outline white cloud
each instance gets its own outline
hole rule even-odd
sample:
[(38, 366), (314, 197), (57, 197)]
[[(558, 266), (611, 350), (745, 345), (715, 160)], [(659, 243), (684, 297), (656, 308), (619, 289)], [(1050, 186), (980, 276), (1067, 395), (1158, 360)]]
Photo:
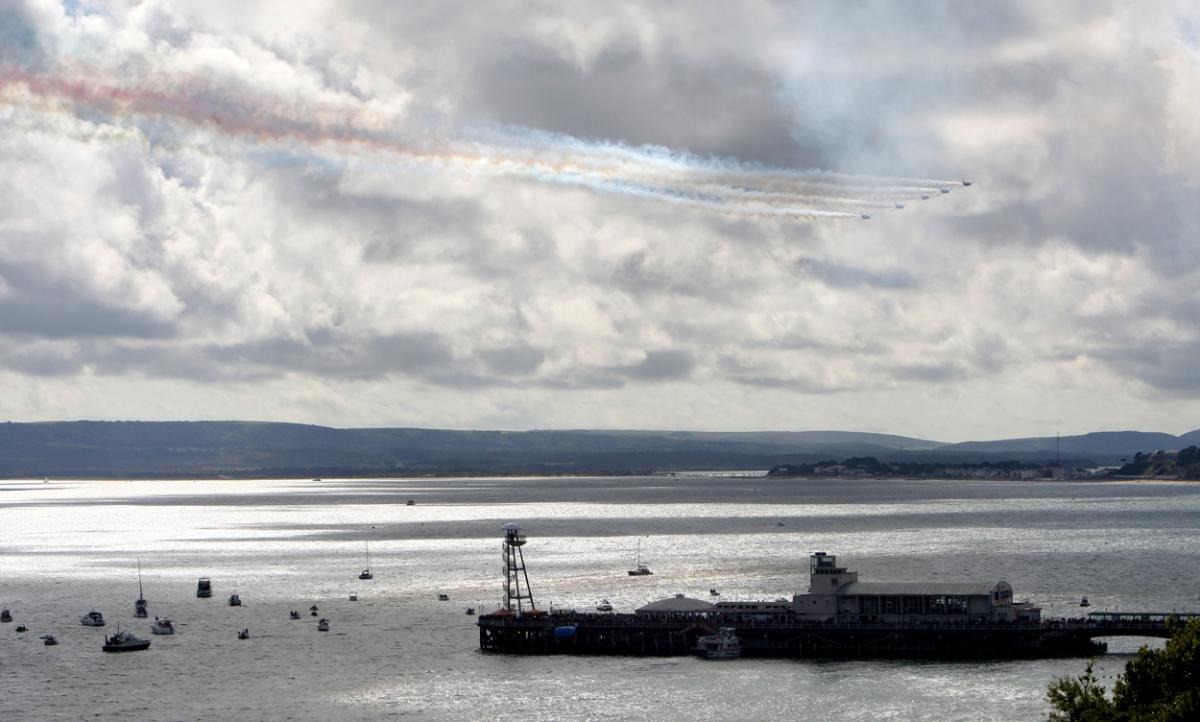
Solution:
[[(155, 0), (69, 15), (50, 2), (7, 4), (0, 94), (0, 375), (22, 391), (0, 397), (0, 417), (257, 418), (351, 425), (397, 424), (464, 427), (857, 428), (953, 439), (1137, 426), (1179, 432), (1198, 425), (1186, 402), (1200, 394), (1190, 354), (1196, 348), (1200, 277), (1195, 261), (1197, 47), (1177, 22), (1196, 11), (1167, 3), (1139, 13), (1092, 4), (832, 5), (623, 4), (616, 6), (512, 2), (484, 11), (470, 3), (295, 4)], [(896, 211), (882, 206), (869, 222), (810, 223), (720, 212), (609, 186), (511, 168), (532, 145), (484, 162), (453, 144), (466, 128), (531, 124), (554, 133), (661, 145), (782, 166), (978, 181)], [(568, 163), (578, 148), (564, 141), (533, 164)], [(23, 76), (61, 79), (56, 91), (32, 91)], [(99, 67), (108, 86), (82, 84)]]

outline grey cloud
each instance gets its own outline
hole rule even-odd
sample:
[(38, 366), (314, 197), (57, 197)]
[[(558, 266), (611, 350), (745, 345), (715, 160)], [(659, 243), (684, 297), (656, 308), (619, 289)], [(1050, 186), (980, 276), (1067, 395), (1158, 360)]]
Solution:
[(894, 366), (889, 371), (890, 375), (897, 380), (930, 383), (943, 383), (962, 380), (967, 377), (966, 369), (959, 363), (950, 362), (946, 363), (914, 364)]
[(482, 349), (478, 353), (492, 371), (508, 376), (525, 375), (535, 372), (546, 358), (546, 353), (541, 349), (526, 345), (514, 345), (505, 347)]
[(1184, 341), (1149, 339), (1143, 339), (1127, 348), (1115, 349), (1111, 348), (1100, 351), (1095, 356), (1123, 376), (1131, 376), (1158, 390), (1191, 398), (1200, 396), (1200, 341)]
[(694, 359), (690, 351), (683, 350), (654, 350), (645, 352), (645, 358), (636, 364), (614, 368), (616, 372), (638, 381), (653, 381), (676, 380), (684, 379), (690, 375), (695, 365)]
[(6, 263), (0, 258), (0, 280), (10, 291), (0, 298), (0, 333), (59, 339), (92, 337), (170, 338), (177, 333), (176, 323), (144, 310), (114, 306), (110, 301), (89, 294), (87, 289), (48, 276), (45, 269), (22, 264)]
[(813, 258), (802, 258), (794, 262), (800, 273), (818, 279), (831, 287), (844, 288), (870, 287), (884, 289), (900, 290), (916, 288), (917, 283), (915, 277), (908, 271), (901, 269), (895, 269), (876, 271), (844, 264), (833, 260)]

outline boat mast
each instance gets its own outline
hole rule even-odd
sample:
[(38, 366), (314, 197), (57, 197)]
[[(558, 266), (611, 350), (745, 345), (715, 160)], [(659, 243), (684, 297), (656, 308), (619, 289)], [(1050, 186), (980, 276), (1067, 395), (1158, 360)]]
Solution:
[(140, 558), (137, 558), (137, 562), (139, 583), (139, 600), (144, 600), (144, 597), (142, 583), (142, 579), (140, 563)]

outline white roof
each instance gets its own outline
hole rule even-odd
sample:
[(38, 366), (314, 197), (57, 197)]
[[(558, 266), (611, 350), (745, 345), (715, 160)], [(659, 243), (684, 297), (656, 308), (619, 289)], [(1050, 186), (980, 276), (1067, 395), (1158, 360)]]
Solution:
[(675, 597), (663, 599), (650, 603), (635, 610), (637, 613), (658, 612), (680, 612), (697, 613), (710, 612), (715, 609), (714, 604), (698, 599), (686, 597), (678, 593)]

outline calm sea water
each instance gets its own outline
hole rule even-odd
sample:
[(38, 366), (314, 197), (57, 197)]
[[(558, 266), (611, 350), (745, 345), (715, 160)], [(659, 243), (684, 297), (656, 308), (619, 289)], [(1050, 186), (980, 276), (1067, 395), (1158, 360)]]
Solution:
[[(0, 719), (285, 720), (470, 719), (506, 720), (1037, 719), (1045, 717), (1044, 689), (1053, 677), (1080, 672), (1086, 660), (955, 662), (751, 660), (717, 663), (685, 658), (510, 657), (480, 654), (469, 606), (491, 610), (499, 604), (501, 525), (516, 520), (527, 532), (526, 560), (538, 606), (589, 609), (605, 597), (621, 611), (679, 592), (704, 599), (715, 586), (725, 599), (773, 599), (804, 590), (808, 552), (826, 550), (870, 581), (1005, 581), (1055, 615), (1079, 615), (1078, 599), (1088, 595), (1094, 610), (1195, 610), (1200, 608), (1200, 486), (1149, 484), (842, 481), (646, 477), (642, 478), (260, 481), (0, 482), (0, 606), (11, 609), (16, 621), (0, 627)], [(180, 630), (174, 637), (150, 636), (148, 621), (133, 618), (139, 556), (151, 615), (169, 616)], [(147, 652), (117, 655), (101, 653), (102, 637), (118, 624), (154, 642)], [(1112, 676), (1142, 640), (1115, 640), (1097, 668)], [(107, 629), (81, 627), (77, 618), (95, 607), (110, 621)], [(651, 577), (628, 578), (639, 542)], [(198, 600), (193, 593), (198, 576), (213, 578), (214, 598)], [(314, 602), (333, 627), (321, 634), (306, 610)], [(375, 580), (358, 581), (368, 539)], [(37, 636), (54, 633), (61, 645), (45, 648)], [(231, 609), (224, 600), (236, 590), (245, 606)], [(287, 619), (290, 608), (305, 612), (298, 622)]]

